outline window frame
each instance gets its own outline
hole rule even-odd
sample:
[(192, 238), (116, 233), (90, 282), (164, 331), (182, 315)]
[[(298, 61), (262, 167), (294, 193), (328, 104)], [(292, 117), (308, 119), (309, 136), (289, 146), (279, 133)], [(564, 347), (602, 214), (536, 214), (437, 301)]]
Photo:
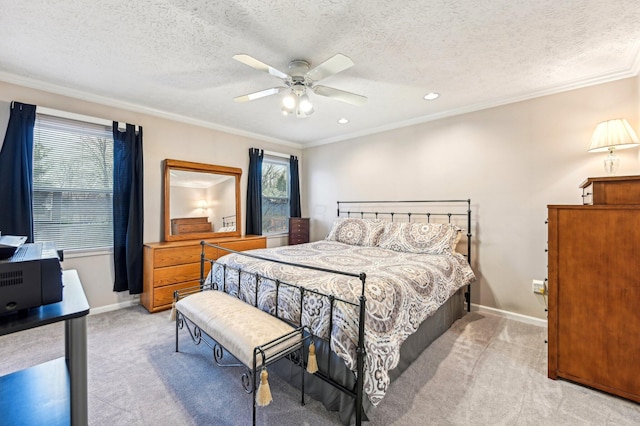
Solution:
[[(110, 184), (106, 187), (73, 187), (54, 187), (45, 185), (37, 186), (34, 178), (32, 185), (33, 211), (34, 241), (55, 241), (57, 248), (64, 250), (66, 256), (71, 257), (86, 255), (108, 254), (113, 252), (113, 146), (114, 142), (112, 133), (107, 129), (112, 127), (114, 122), (103, 119), (46, 108), (38, 107), (36, 111), (36, 123), (34, 127), (34, 152), (38, 138), (39, 120), (48, 118), (52, 120), (48, 124), (60, 119), (78, 121), (78, 131), (83, 125), (105, 127), (101, 130), (103, 138), (107, 139), (107, 155), (105, 159), (109, 160)], [(63, 230), (65, 226), (64, 222), (48, 222), (37, 218), (35, 202), (37, 193), (46, 194), (58, 193), (61, 198), (63, 194), (71, 194), (75, 193), (80, 197), (92, 194), (104, 194), (106, 197), (104, 205), (111, 205), (105, 211), (108, 215), (108, 221), (101, 226), (104, 230), (96, 233), (93, 246), (89, 247), (76, 246), (70, 247), (65, 247), (64, 240), (58, 241), (53, 238), (48, 239), (37, 238), (37, 228), (48, 225), (54, 227), (59, 236), (65, 235), (66, 231)], [(108, 237), (109, 243), (97, 244), (101, 237)], [(65, 154), (55, 154), (54, 158), (59, 155), (63, 159)], [(33, 169), (35, 174), (36, 166), (34, 157)], [(71, 221), (71, 227), (77, 224)], [(90, 130), (86, 133), (92, 135)], [(80, 130), (78, 134), (83, 135)]]
[[(265, 153), (263, 158), (262, 171), (263, 175), (261, 176), (264, 177), (265, 164), (269, 163), (286, 167), (286, 174), (287, 184), (286, 211), (284, 225), (284, 229), (275, 231), (268, 232), (265, 228), (265, 218), (264, 214), (265, 210), (264, 180), (262, 184), (261, 204), (262, 210), (262, 235), (269, 236), (286, 235), (289, 231), (289, 223), (288, 219), (290, 215), (291, 195), (291, 174), (289, 157), (282, 154)], [(284, 199), (284, 197), (269, 197), (272, 198), (277, 198)]]

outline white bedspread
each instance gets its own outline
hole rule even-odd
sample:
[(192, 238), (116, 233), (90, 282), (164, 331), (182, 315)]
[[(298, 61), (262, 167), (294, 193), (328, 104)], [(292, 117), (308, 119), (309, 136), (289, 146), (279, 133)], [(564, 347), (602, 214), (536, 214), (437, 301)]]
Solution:
[[(374, 247), (353, 246), (333, 241), (324, 240), (312, 243), (268, 249), (252, 250), (251, 254), (284, 261), (355, 273), (366, 272), (365, 369), (364, 390), (373, 405), (377, 405), (384, 396), (390, 381), (388, 372), (398, 364), (400, 346), (409, 335), (416, 331), (421, 322), (431, 315), (452, 295), (461, 287), (473, 281), (475, 277), (464, 256), (458, 253), (440, 255), (405, 253)], [(218, 260), (222, 263), (284, 282), (295, 284), (358, 303), (362, 286), (358, 278), (320, 272), (259, 260), (237, 254), (230, 254)], [(328, 313), (330, 304), (328, 298), (322, 298), (311, 292), (305, 292), (301, 319), (299, 291), (281, 285), (278, 292), (278, 313), (293, 322), (307, 324), (316, 335), (327, 338), (329, 331)], [(356, 352), (358, 332), (358, 308), (336, 301), (333, 316), (331, 348), (342, 358), (350, 369), (356, 370)], [(275, 312), (275, 282), (271, 280), (260, 280), (257, 306), (268, 312)], [(255, 282), (249, 274), (242, 274), (241, 298), (253, 304), (255, 300)], [(238, 272), (227, 270), (226, 291), (237, 295), (238, 285)], [(222, 286), (222, 267), (216, 264), (211, 272)]]

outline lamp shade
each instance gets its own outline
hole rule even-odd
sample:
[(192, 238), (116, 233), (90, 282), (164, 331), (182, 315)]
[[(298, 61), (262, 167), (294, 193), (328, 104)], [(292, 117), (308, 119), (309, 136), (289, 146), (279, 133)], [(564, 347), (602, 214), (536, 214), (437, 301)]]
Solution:
[(596, 127), (593, 133), (590, 146), (588, 152), (605, 152), (614, 149), (618, 150), (635, 147), (640, 145), (638, 138), (626, 119), (614, 119), (599, 123)]

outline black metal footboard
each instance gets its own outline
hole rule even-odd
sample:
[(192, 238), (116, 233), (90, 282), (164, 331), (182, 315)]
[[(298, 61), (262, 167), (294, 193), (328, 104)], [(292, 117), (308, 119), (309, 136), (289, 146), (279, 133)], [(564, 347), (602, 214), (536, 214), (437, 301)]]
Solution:
[[(326, 372), (318, 371), (314, 373), (315, 376), (355, 399), (355, 419), (356, 425), (361, 425), (363, 417), (365, 341), (365, 322), (366, 304), (365, 289), (366, 273), (358, 274), (304, 265), (261, 257), (250, 253), (240, 252), (202, 241), (200, 277), (200, 289), (207, 290), (218, 290), (227, 292), (238, 297), (260, 309), (258, 297), (260, 284), (264, 279), (275, 283), (275, 295), (274, 310), (270, 314), (294, 326), (303, 326), (309, 324), (302, 324), (303, 307), (305, 298), (305, 294), (312, 293), (329, 301), (328, 325), (328, 336), (322, 336), (312, 335), (311, 339), (321, 339), (326, 341), (330, 346), (332, 337), (334, 307), (336, 303), (342, 303), (352, 306), (358, 310), (358, 339), (356, 351), (356, 361), (355, 384), (354, 388), (349, 388), (331, 378), (331, 359), (329, 358)], [(358, 303), (340, 298), (332, 294), (326, 294), (295, 284), (282, 281), (251, 272), (244, 271), (206, 257), (205, 250), (207, 246), (230, 253), (236, 253), (243, 256), (296, 267), (357, 278), (361, 281), (361, 292)], [(287, 289), (291, 291), (298, 291), (300, 296), (300, 317), (296, 319), (287, 317), (279, 308), (279, 295), (281, 290)], [(241, 290), (242, 278), (245, 274), (253, 277), (254, 287), (253, 300), (247, 300)], [(227, 275), (228, 271), (235, 271), (238, 275), (238, 288), (235, 294), (227, 286)], [(222, 268), (222, 282), (214, 282), (214, 275), (213, 271), (216, 266)], [(211, 283), (206, 283), (205, 265), (210, 264), (211, 276)]]

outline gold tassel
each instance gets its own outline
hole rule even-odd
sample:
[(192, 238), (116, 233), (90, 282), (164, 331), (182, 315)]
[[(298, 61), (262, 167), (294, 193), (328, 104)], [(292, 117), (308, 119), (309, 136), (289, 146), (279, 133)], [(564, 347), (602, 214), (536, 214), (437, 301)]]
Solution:
[(170, 314), (170, 321), (175, 321), (176, 319), (176, 304), (175, 300), (172, 304), (172, 306)]
[(315, 346), (313, 340), (312, 340), (309, 346), (309, 352), (307, 366), (307, 372), (311, 374), (312, 374), (318, 371), (318, 366), (316, 357), (316, 353)]
[(260, 379), (260, 384), (258, 388), (256, 398), (256, 402), (258, 406), (265, 406), (269, 404), (272, 400), (272, 396), (270, 391), (270, 387), (268, 381), (268, 374), (266, 368), (263, 368), (261, 372)]

